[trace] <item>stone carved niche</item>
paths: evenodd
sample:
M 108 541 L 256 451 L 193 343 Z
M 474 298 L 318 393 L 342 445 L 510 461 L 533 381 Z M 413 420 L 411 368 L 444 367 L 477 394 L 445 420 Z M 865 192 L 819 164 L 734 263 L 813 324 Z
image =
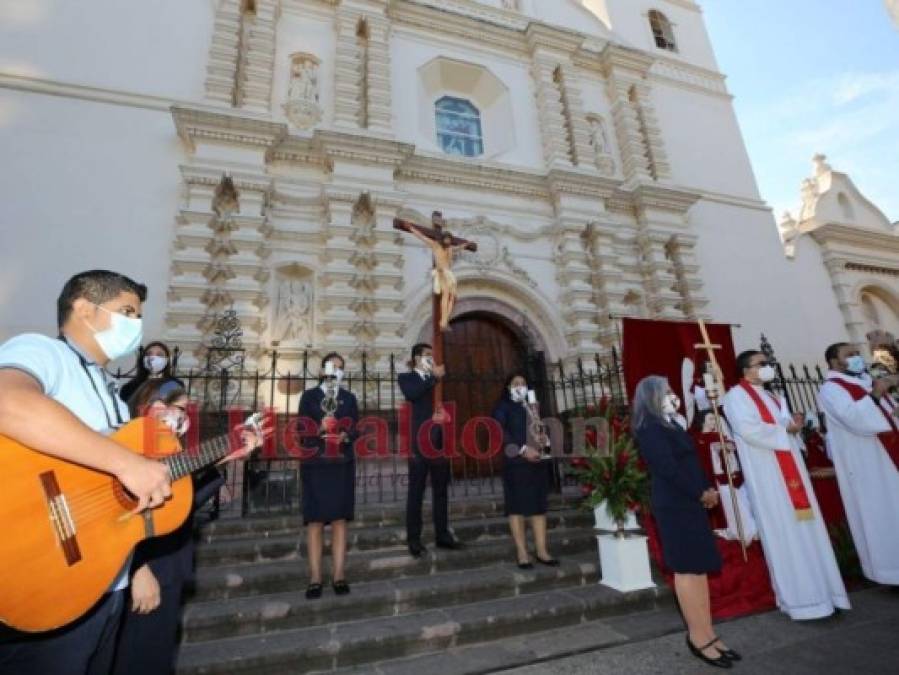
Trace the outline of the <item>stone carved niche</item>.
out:
M 287 101 L 283 107 L 288 120 L 299 129 L 309 129 L 321 120 L 322 110 L 319 101 L 319 90 L 318 73 L 320 60 L 311 53 L 297 52 L 290 56 L 290 78 Z
M 295 264 L 276 269 L 274 291 L 276 301 L 273 305 L 272 329 L 270 338 L 273 346 L 301 348 L 311 344 L 313 335 L 314 280 L 312 271 Z
M 586 117 L 589 126 L 590 142 L 594 152 L 594 159 L 597 169 L 604 175 L 612 175 L 615 170 L 615 165 L 606 125 L 602 116 L 595 113 L 590 113 Z

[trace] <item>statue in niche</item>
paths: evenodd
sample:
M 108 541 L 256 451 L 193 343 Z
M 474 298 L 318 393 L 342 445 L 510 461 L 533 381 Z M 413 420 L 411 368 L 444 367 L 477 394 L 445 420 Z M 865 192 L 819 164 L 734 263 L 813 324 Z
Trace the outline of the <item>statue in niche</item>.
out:
M 594 150 L 595 160 L 595 164 L 602 174 L 607 175 L 614 173 L 615 169 L 615 165 L 605 123 L 601 115 L 595 114 L 591 114 L 587 116 L 590 133 L 590 143 Z
M 294 125 L 302 129 L 308 129 L 315 125 L 321 118 L 322 111 L 319 102 L 319 92 L 318 69 L 321 61 L 311 53 L 298 52 L 291 55 L 287 102 L 284 106 L 285 114 Z
M 308 342 L 310 331 L 310 316 L 312 305 L 313 288 L 310 280 L 287 277 L 281 280 L 278 289 L 274 327 L 272 338 L 279 342 Z

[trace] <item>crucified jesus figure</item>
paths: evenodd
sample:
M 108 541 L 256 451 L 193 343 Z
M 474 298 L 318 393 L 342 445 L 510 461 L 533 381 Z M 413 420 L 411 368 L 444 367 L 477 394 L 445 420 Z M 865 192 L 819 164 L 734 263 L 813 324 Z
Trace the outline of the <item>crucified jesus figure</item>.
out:
M 438 326 L 441 333 L 448 330 L 450 316 L 455 303 L 457 292 L 457 281 L 452 269 L 454 253 L 463 249 L 476 250 L 477 246 L 472 242 L 457 238 L 443 228 L 444 220 L 439 212 L 434 212 L 432 219 L 433 228 L 424 228 L 408 221 L 394 220 L 394 227 L 410 233 L 429 247 L 433 255 L 432 283 L 434 296 L 439 298 Z

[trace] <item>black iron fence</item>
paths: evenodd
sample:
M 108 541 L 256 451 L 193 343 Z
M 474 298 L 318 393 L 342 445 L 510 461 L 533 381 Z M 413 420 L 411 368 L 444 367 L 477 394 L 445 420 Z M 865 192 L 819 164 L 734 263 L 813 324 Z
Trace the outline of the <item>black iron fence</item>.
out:
M 227 483 L 212 508 L 220 515 L 236 515 L 299 510 L 301 462 L 290 450 L 284 436 L 289 433 L 289 417 L 297 412 L 302 392 L 319 384 L 318 372 L 312 370 L 308 352 L 289 361 L 298 365 L 294 371 L 282 366 L 278 353 L 273 353 L 264 370 L 246 370 L 243 358 L 211 358 L 204 368 L 176 370 L 174 376 L 181 380 L 198 409 L 202 437 L 226 433 L 235 409 L 269 411 L 277 421 L 274 448 L 245 462 L 226 465 Z M 392 355 L 383 369 L 369 369 L 367 355 L 362 354 L 355 369 L 348 369 L 342 385 L 357 397 L 361 417 L 382 420 L 387 430 L 388 448 L 377 456 L 357 460 L 357 501 L 363 504 L 401 501 L 406 497 L 407 457 L 400 452 L 400 407 L 404 401 L 397 384 L 397 376 L 407 368 Z M 608 359 L 578 360 L 568 367 L 561 363 L 552 364 L 532 373 L 529 384 L 537 393 L 542 415 L 558 421 L 561 455 L 570 454 L 572 445 L 572 418 L 605 401 L 623 406 L 626 401 L 622 370 L 616 349 Z M 484 448 L 478 447 L 479 460 L 463 452 L 450 460 L 452 470 L 451 497 L 500 496 L 499 463 L 480 456 Z M 478 400 L 465 406 L 478 415 L 489 416 L 494 402 L 498 400 L 508 373 L 497 371 L 479 372 L 463 369 L 448 373 L 443 383 L 447 392 L 459 392 Z M 551 460 L 556 491 L 573 495 L 575 487 L 566 476 L 563 456 Z M 454 428 L 457 436 L 468 420 L 460 419 Z M 129 380 L 131 373 L 117 373 L 121 382 Z M 447 404 L 454 403 L 448 394 Z

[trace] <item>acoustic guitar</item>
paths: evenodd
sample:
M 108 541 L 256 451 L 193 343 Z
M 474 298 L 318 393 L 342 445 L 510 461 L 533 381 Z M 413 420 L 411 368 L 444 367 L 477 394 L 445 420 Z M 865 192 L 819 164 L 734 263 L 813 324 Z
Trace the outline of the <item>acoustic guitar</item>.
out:
M 192 472 L 223 459 L 233 451 L 228 434 L 202 442 L 197 450 L 182 451 L 177 439 L 165 425 L 150 417 L 136 418 L 111 436 L 116 442 L 137 453 L 166 463 L 172 475 L 171 496 L 163 505 L 129 516 L 138 503 L 113 476 L 35 451 L 0 435 L 0 522 L 5 523 L 4 536 L 0 537 L 0 622 L 23 632 L 46 631 L 63 626 L 83 616 L 110 588 L 136 544 L 145 538 L 173 532 L 188 518 L 193 502 Z M 245 424 L 258 430 L 259 416 L 254 414 Z

